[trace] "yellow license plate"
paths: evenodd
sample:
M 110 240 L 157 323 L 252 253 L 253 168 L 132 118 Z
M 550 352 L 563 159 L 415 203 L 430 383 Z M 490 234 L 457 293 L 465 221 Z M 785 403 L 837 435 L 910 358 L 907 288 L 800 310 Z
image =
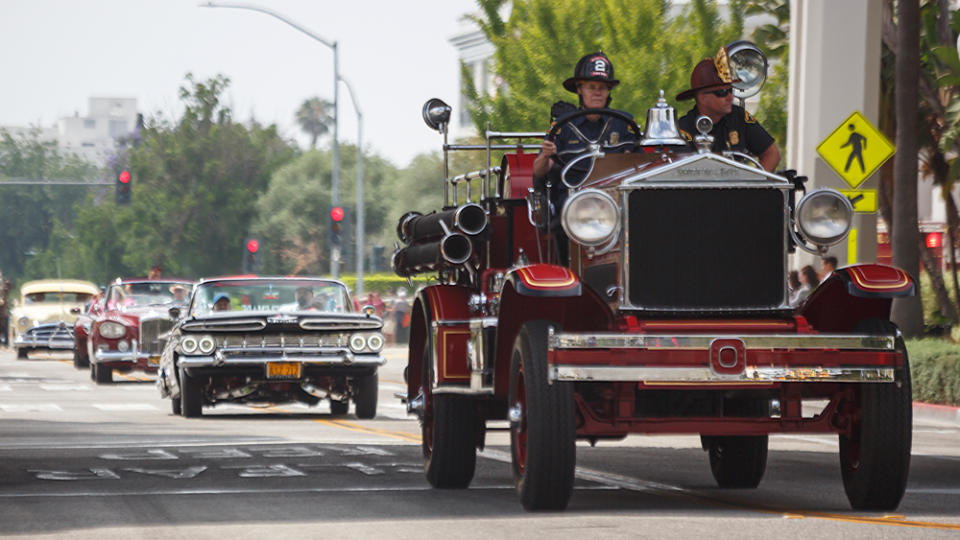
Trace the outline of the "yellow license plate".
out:
M 301 377 L 301 364 L 297 362 L 267 362 L 267 378 L 298 379 Z
M 148 359 L 148 366 L 159 366 L 160 360 L 160 356 L 150 356 Z

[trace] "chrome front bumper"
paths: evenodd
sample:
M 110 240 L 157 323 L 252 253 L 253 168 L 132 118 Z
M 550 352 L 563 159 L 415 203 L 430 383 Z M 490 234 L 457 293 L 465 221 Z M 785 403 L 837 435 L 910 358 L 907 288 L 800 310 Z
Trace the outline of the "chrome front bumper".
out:
M 216 353 L 212 355 L 200 356 L 180 356 L 177 363 L 184 368 L 213 367 L 235 367 L 263 366 L 271 362 L 294 362 L 309 366 L 335 367 L 366 366 L 383 366 L 386 362 L 386 358 L 377 354 L 355 354 L 349 351 L 341 351 L 336 353 L 320 355 L 297 354 L 293 355 L 277 354 L 258 356 L 233 356 Z
M 548 334 L 548 380 L 553 381 L 619 381 L 640 382 L 651 385 L 688 384 L 766 384 L 784 382 L 891 382 L 895 380 L 897 354 L 894 336 L 816 334 L 812 335 L 678 335 L 553 333 Z
M 126 351 L 108 350 L 96 350 L 91 361 L 96 364 L 105 363 L 115 363 L 138 364 L 145 360 L 149 367 L 156 367 L 159 363 L 160 355 L 152 355 L 139 349 L 139 344 L 136 340 L 132 340 L 131 349 Z

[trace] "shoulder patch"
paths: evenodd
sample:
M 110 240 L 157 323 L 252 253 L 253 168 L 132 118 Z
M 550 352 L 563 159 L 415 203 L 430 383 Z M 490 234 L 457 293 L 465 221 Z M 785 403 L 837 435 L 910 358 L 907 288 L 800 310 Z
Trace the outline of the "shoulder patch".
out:
M 744 119 L 746 123 L 756 123 L 756 119 L 750 115 L 750 113 L 745 110 L 744 111 Z

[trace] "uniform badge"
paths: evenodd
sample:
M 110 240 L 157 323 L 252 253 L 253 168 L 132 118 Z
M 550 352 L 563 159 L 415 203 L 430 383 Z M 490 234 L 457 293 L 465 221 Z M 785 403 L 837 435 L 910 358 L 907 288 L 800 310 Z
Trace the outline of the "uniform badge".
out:
M 619 141 L 620 137 L 618 132 L 612 132 L 609 137 L 609 142 L 611 145 L 615 145 L 619 143 Z
M 756 122 L 755 118 L 750 115 L 750 113 L 745 110 L 744 112 L 745 114 L 745 122 L 748 123 L 756 123 Z
M 736 146 L 739 142 L 739 135 L 737 131 L 731 131 L 729 134 L 728 139 L 731 146 Z

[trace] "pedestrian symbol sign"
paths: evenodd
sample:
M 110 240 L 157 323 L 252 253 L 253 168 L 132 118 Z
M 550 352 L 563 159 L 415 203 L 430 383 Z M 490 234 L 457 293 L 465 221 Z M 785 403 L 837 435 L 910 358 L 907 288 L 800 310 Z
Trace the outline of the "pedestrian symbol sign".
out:
M 861 113 L 855 111 L 817 146 L 817 152 L 825 162 L 853 188 L 857 188 L 894 154 L 894 147 L 884 135 L 871 125 Z

